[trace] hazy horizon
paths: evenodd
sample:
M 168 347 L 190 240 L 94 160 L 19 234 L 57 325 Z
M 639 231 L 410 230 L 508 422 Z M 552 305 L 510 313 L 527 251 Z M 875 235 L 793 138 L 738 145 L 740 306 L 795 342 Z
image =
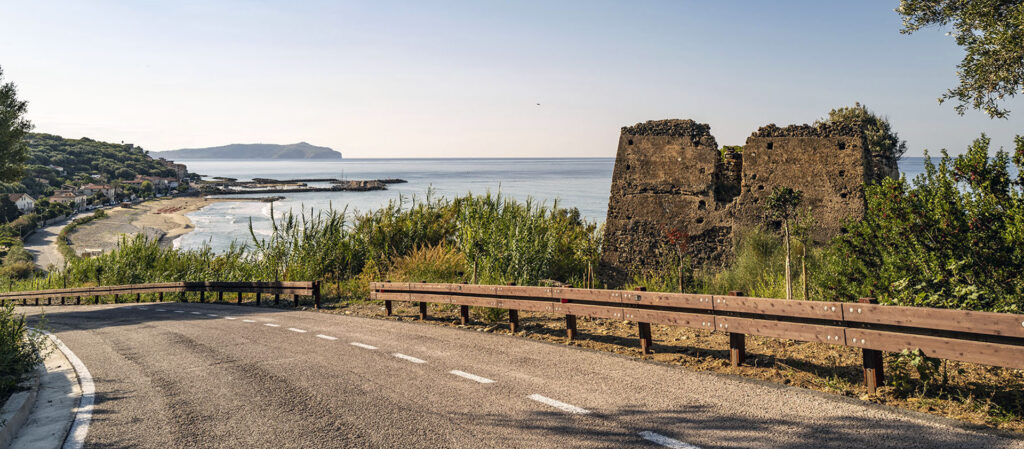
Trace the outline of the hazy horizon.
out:
M 38 132 L 135 144 L 153 152 L 255 142 L 273 143 L 306 142 L 335 149 L 349 158 L 572 157 L 614 157 L 620 127 L 648 120 L 685 117 L 708 124 L 720 145 L 739 145 L 761 125 L 811 123 L 835 107 L 861 102 L 890 118 L 914 157 L 945 148 L 957 154 L 984 131 L 996 146 L 1009 147 L 1021 127 L 1024 102 L 1019 98 L 1006 104 L 1015 112 L 1008 120 L 993 120 L 973 111 L 962 117 L 935 99 L 955 82 L 956 65 L 964 54 L 940 28 L 899 35 L 898 1 L 749 3 L 737 2 L 550 2 L 485 3 L 464 1 L 420 2 L 211 2 L 139 3 L 114 0 L 84 3 L 60 0 L 51 2 L 18 2 L 7 7 L 8 23 L 0 32 L 4 78 L 17 84 Z

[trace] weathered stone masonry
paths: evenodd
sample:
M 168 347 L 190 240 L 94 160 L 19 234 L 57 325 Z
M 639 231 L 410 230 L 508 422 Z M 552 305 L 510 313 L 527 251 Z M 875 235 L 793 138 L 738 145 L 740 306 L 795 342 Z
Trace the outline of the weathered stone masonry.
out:
M 671 248 L 669 233 L 686 233 L 689 237 L 688 254 L 697 266 L 721 266 L 729 263 L 734 239 L 740 230 L 758 225 L 772 226 L 764 206 L 765 199 L 775 187 L 790 187 L 804 192 L 803 208 L 808 208 L 814 219 L 813 238 L 822 242 L 839 233 L 845 219 L 864 215 L 863 184 L 897 174 L 895 162 L 873 157 L 868 153 L 864 132 L 857 126 L 803 125 L 780 128 L 774 125 L 762 127 L 748 138 L 742 152 L 720 152 L 709 125 L 687 120 L 661 120 L 622 128 L 610 194 L 601 267 L 602 280 L 609 286 L 619 286 L 627 280 L 629 273 L 660 263 Z

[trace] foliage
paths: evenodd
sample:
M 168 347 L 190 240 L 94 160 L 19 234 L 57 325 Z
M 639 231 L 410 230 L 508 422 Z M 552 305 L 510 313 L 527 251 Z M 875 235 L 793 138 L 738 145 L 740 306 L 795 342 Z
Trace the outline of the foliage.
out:
M 826 118 L 822 119 L 817 123 L 845 124 L 859 126 L 864 132 L 866 137 L 868 150 L 873 156 L 885 158 L 894 162 L 899 160 L 906 153 L 906 142 L 899 139 L 898 133 L 892 130 L 892 126 L 887 119 L 874 113 L 858 102 L 853 107 L 842 107 L 831 110 Z
M 1024 137 L 1018 135 L 1013 161 L 1018 173 L 1015 180 L 1010 177 L 1010 156 L 1000 149 L 991 160 L 988 153 L 990 140 L 982 134 L 963 155 L 952 157 L 945 153 L 937 165 L 926 156 L 925 172 L 912 181 L 890 179 L 866 189 L 867 212 L 864 218 L 847 224 L 848 233 L 837 238 L 830 247 L 817 281 L 823 291 L 831 291 L 840 299 L 853 299 L 859 296 L 874 296 L 884 303 L 904 305 L 1010 312 L 1024 312 L 1024 192 Z
M 394 281 L 417 282 L 421 281 L 432 282 L 451 282 L 468 281 L 467 275 L 468 267 L 466 256 L 454 248 L 443 244 L 430 247 L 422 247 L 414 250 L 409 254 L 396 258 L 390 270 L 389 278 Z
M 48 196 L 56 189 L 68 184 L 80 185 L 92 182 L 109 182 L 134 179 L 136 175 L 170 177 L 176 176 L 174 170 L 153 159 L 140 147 L 129 144 L 118 144 L 96 141 L 88 138 L 70 139 L 48 134 L 30 133 L 25 136 L 24 142 L 27 149 L 27 157 L 24 177 L 19 182 L 3 185 L 0 190 L 8 192 L 27 192 L 35 196 Z
M 889 360 L 888 367 L 888 385 L 892 386 L 898 396 L 907 396 L 915 393 L 923 395 L 939 380 L 941 360 L 925 356 L 920 349 L 910 350 L 905 349 L 900 353 L 891 353 L 886 356 Z
M 16 180 L 21 177 L 23 165 L 26 157 L 26 149 L 22 139 L 32 128 L 32 124 L 24 117 L 27 111 L 27 102 L 17 98 L 16 86 L 11 82 L 3 83 L 3 72 L 0 68 L 0 182 L 8 182 Z
M 0 305 L 0 405 L 13 392 L 25 374 L 34 369 L 36 365 L 42 361 L 47 347 L 45 337 L 30 332 L 23 315 L 15 315 L 13 304 L 9 303 Z
M 776 187 L 766 199 L 765 206 L 771 217 L 778 220 L 788 221 L 795 216 L 797 206 L 801 203 L 803 196 L 803 192 L 787 187 Z
M 993 118 L 1006 118 L 1010 112 L 1001 106 L 1002 102 L 1020 93 L 1024 87 L 1024 0 L 902 0 L 896 10 L 903 18 L 902 33 L 909 34 L 929 26 L 952 26 L 952 34 L 957 44 L 965 50 L 965 56 L 958 66 L 959 85 L 950 89 L 940 97 L 939 101 L 954 100 L 958 102 L 954 109 L 962 116 L 969 107 L 982 111 Z

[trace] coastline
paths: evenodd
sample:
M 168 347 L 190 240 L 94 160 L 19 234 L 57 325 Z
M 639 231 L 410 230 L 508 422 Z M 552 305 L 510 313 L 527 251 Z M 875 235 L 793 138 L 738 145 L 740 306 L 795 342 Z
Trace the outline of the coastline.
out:
M 122 236 L 132 236 L 144 233 L 149 238 L 157 240 L 162 247 L 172 247 L 174 240 L 194 230 L 194 223 L 185 215 L 217 202 L 259 201 L 258 199 L 238 198 L 209 198 L 201 196 L 177 197 L 153 199 L 127 207 L 116 207 L 106 210 L 107 217 L 81 225 L 68 235 L 72 247 L 78 255 L 94 255 L 108 252 L 119 245 Z

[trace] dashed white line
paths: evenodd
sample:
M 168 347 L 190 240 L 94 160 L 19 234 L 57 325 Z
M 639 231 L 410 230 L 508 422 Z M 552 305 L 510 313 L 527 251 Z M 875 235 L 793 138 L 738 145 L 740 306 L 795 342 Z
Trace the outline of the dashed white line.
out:
M 299 333 L 306 333 L 307 331 L 302 329 L 292 328 L 288 328 L 289 331 L 291 331 Z
M 220 315 L 214 314 L 207 314 L 207 316 L 212 317 L 217 317 Z
M 370 345 L 358 342 L 351 342 L 350 344 L 353 346 L 359 347 L 365 349 L 371 350 L 375 350 L 378 349 L 377 347 Z
M 487 384 L 496 382 L 490 379 L 479 376 L 473 374 L 458 370 L 451 370 L 450 373 L 461 377 L 481 383 Z
M 156 309 L 156 311 L 164 312 L 167 310 L 165 309 L 160 308 Z
M 321 334 L 317 334 L 316 337 L 327 340 L 332 341 L 337 340 L 337 338 L 335 337 L 325 335 Z
M 650 431 L 643 431 L 638 433 L 642 438 L 651 442 L 667 447 L 675 449 L 701 449 L 697 446 L 687 443 Z
M 172 312 L 179 313 L 184 313 L 184 311 L 180 310 L 176 310 Z
M 148 310 L 148 308 L 146 307 L 139 307 L 139 310 Z
M 201 315 L 201 313 L 199 312 L 193 312 L 195 311 L 189 313 L 196 315 Z
M 227 317 L 224 318 L 230 320 L 234 320 L 238 319 L 236 317 L 232 317 L 229 316 Z
M 263 325 L 270 327 L 280 327 L 280 324 L 270 323 L 266 323 Z
M 393 356 L 410 362 L 415 363 L 422 364 L 427 362 L 423 360 L 418 358 L 403 354 L 399 353 L 394 353 Z
M 248 319 L 241 320 L 244 322 L 249 323 L 253 323 L 256 321 L 254 320 L 249 319 Z
M 568 413 L 577 414 L 587 414 L 591 413 L 590 411 L 576 406 L 559 401 L 537 394 L 533 394 L 528 396 L 529 399 L 557 408 Z

